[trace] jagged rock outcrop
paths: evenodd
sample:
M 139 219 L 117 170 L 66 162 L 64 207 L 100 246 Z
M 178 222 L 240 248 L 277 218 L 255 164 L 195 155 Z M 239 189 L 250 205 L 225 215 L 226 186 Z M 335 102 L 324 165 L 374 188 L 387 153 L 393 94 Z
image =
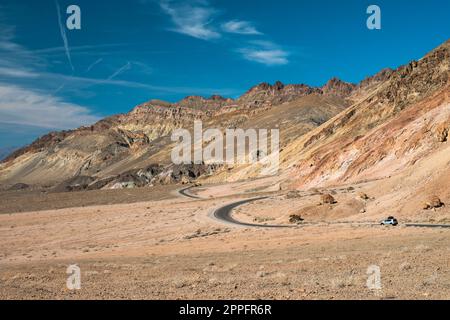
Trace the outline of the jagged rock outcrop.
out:
M 279 81 L 278 81 L 271 85 L 268 83 L 262 83 L 253 87 L 237 100 L 238 103 L 246 107 L 265 107 L 280 104 L 291 101 L 310 94 L 321 94 L 322 92 L 319 88 L 315 88 L 302 84 L 297 84 L 285 85 Z
M 326 95 L 332 95 L 340 97 L 345 98 L 351 95 L 353 91 L 356 87 L 356 85 L 349 83 L 343 81 L 337 78 L 332 78 L 332 79 L 328 81 L 326 85 L 322 87 L 322 93 Z

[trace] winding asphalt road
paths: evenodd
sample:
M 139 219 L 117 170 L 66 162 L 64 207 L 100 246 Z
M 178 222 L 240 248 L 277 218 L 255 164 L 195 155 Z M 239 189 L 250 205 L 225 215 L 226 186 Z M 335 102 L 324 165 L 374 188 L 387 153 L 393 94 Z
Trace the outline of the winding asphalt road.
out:
M 260 198 L 255 198 L 243 200 L 236 202 L 231 203 L 220 207 L 216 209 L 212 212 L 212 216 L 216 219 L 220 220 L 220 221 L 236 225 L 247 227 L 273 228 L 291 228 L 297 226 L 283 225 L 275 225 L 257 224 L 242 222 L 238 221 L 233 218 L 231 214 L 233 209 L 244 204 L 259 200 L 267 199 L 269 197 L 258 197 Z
M 192 186 L 178 190 L 178 193 L 186 197 L 196 199 L 203 199 L 200 197 L 196 196 L 189 193 L 188 194 L 188 190 L 192 189 L 194 187 Z
M 234 219 L 231 214 L 233 209 L 247 203 L 268 198 L 269 197 L 260 197 L 256 198 L 253 198 L 231 203 L 220 207 L 216 209 L 212 212 L 211 217 L 225 223 L 232 224 L 240 226 L 249 227 L 272 228 L 291 228 L 296 226 L 282 225 L 273 225 L 257 224 L 242 222 Z M 192 186 L 181 189 L 177 192 L 183 196 L 194 199 L 204 199 L 200 197 L 192 195 L 188 191 L 194 187 Z
M 251 223 L 241 222 L 237 220 L 232 217 L 232 210 L 244 204 L 254 202 L 254 201 L 267 199 L 269 197 L 260 197 L 242 200 L 236 202 L 230 203 L 215 209 L 211 214 L 211 217 L 225 223 L 246 227 L 271 228 L 292 228 L 299 227 L 296 225 L 275 225 L 257 224 Z M 450 228 L 450 224 L 418 224 L 410 223 L 404 225 L 407 227 L 412 227 L 435 228 Z M 178 190 L 178 193 L 186 197 L 194 199 L 204 199 L 200 197 L 190 194 L 188 191 L 194 187 L 192 186 Z M 378 223 L 361 223 L 367 225 L 378 225 Z M 351 222 L 341 222 L 340 224 L 344 223 L 355 224 Z
M 405 224 L 406 227 L 416 227 L 433 228 L 450 228 L 450 225 L 446 224 Z

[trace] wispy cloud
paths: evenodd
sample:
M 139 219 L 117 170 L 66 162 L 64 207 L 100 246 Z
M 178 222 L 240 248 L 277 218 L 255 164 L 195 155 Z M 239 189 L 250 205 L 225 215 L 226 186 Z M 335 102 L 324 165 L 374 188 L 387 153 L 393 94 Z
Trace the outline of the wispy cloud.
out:
M 7 25 L 3 23 L 2 15 L 0 13 L 0 66 L 1 70 L 0 75 L 11 76 L 18 77 L 16 76 L 28 77 L 32 77 L 33 73 L 32 69 L 43 65 L 44 63 L 39 57 L 31 53 L 20 45 L 14 42 L 15 28 Z
M 206 40 L 216 39 L 221 37 L 221 34 L 215 30 L 211 23 L 216 10 L 209 6 L 206 1 L 198 1 L 179 3 L 175 3 L 169 0 L 161 0 L 160 5 L 163 11 L 170 16 L 172 21 L 175 26 L 172 30 L 195 38 Z
M 71 46 L 70 49 L 71 57 L 74 53 L 79 52 L 83 53 L 86 52 L 92 52 L 96 53 L 98 49 L 107 48 L 123 47 L 127 47 L 131 45 L 131 43 L 113 43 L 109 44 L 101 44 L 89 45 Z M 57 46 L 59 47 L 44 48 L 31 51 L 33 54 L 40 55 L 55 55 L 66 54 L 66 48 L 63 46 Z
M 262 35 L 262 33 L 257 30 L 255 26 L 253 26 L 251 22 L 246 21 L 232 20 L 222 24 L 222 28 L 225 32 L 238 34 L 247 35 Z
M 74 104 L 68 103 L 56 97 L 35 91 L 15 86 L 0 83 L 0 123 L 9 124 L 31 126 L 52 129 L 67 129 L 89 124 L 96 122 L 99 118 L 91 114 L 89 109 Z
M 50 73 L 44 73 L 40 75 L 42 80 L 49 84 L 53 84 L 62 81 L 69 84 L 72 88 L 87 87 L 97 85 L 105 85 L 121 87 L 125 88 L 144 89 L 150 92 L 154 92 L 160 94 L 189 94 L 187 95 L 198 94 L 206 95 L 217 94 L 227 96 L 231 96 L 240 93 L 240 90 L 235 89 L 221 88 L 195 87 L 173 86 L 161 86 L 138 82 L 115 79 L 103 79 L 84 77 L 73 76 Z
M 145 63 L 143 63 L 138 61 L 134 61 L 130 63 L 138 68 L 136 69 L 139 69 L 139 72 L 146 75 L 153 74 L 153 69 Z
M 170 16 L 172 21 L 175 26 L 174 31 L 199 39 L 208 40 L 221 38 L 222 34 L 218 32 L 214 25 L 214 17 L 218 11 L 209 5 L 209 2 L 205 0 L 196 0 L 189 2 L 176 3 L 170 0 L 160 0 L 160 5 L 163 11 Z M 246 60 L 259 63 L 268 66 L 277 66 L 289 64 L 289 53 L 273 42 L 272 41 L 250 41 L 244 46 L 235 50 Z M 223 32 L 231 34 L 254 36 L 262 36 L 263 34 L 249 21 L 233 19 L 222 23 L 217 23 L 216 26 Z M 224 40 L 230 41 L 229 38 L 223 37 Z
M 269 41 L 251 41 L 247 47 L 241 48 L 237 51 L 247 60 L 263 64 L 269 66 L 274 66 L 285 65 L 289 63 L 288 57 L 290 53 L 282 49 L 277 45 Z
M 13 127 L 25 131 L 36 133 L 36 128 L 52 129 L 68 129 L 95 122 L 99 119 L 88 108 L 64 101 L 53 93 L 49 95 L 50 90 L 42 90 L 46 85 L 54 88 L 59 84 L 57 91 L 62 89 L 61 81 L 65 81 L 64 77 L 42 71 L 46 65 L 45 61 L 31 51 L 15 42 L 15 28 L 4 24 L 0 14 L 0 128 Z
M 128 62 L 123 66 L 121 67 L 117 70 L 111 75 L 109 76 L 107 80 L 111 80 L 124 72 L 131 69 L 131 64 L 132 63 Z
M 56 7 L 57 11 L 58 21 L 59 26 L 61 35 L 64 45 L 65 52 L 70 66 L 72 70 L 74 70 L 74 66 L 73 66 L 71 57 L 70 52 L 70 50 L 67 37 L 64 26 L 62 20 L 59 3 L 57 2 L 59 1 L 55 0 Z
M 23 78 L 34 78 L 38 76 L 35 72 L 25 69 L 21 69 L 6 67 L 1 67 L 0 65 L 0 75 L 3 77 Z

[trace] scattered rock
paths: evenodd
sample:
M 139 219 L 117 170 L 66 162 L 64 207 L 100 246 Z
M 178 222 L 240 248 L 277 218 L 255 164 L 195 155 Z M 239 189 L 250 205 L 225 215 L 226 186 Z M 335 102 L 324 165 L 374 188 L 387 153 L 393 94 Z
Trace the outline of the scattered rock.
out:
M 334 197 L 330 194 L 322 194 L 321 197 L 321 204 L 333 204 L 337 203 L 337 202 Z
M 270 217 L 256 217 L 252 220 L 255 222 L 262 223 L 270 221 L 273 221 L 274 219 Z
M 24 183 L 19 183 L 15 184 L 7 190 L 12 191 L 25 190 L 30 188 L 30 186 Z
M 304 220 L 301 216 L 296 214 L 293 214 L 289 216 L 289 222 L 292 223 L 298 223 L 296 224 L 303 222 Z
M 311 187 L 310 192 L 314 194 L 318 194 L 320 191 L 316 188 L 312 188 Z
M 286 199 L 292 199 L 299 198 L 301 197 L 299 191 L 295 190 L 291 190 L 293 191 L 289 191 L 286 196 Z
M 182 176 L 181 181 L 180 181 L 182 185 L 189 184 L 191 182 L 186 176 Z
M 88 176 L 79 175 L 67 180 L 56 186 L 53 190 L 53 191 L 58 192 L 74 192 L 79 191 L 86 190 L 91 183 L 95 181 L 95 178 Z
M 412 268 L 410 264 L 406 262 L 404 262 L 399 266 L 399 270 L 401 271 L 405 271 L 413 269 Z
M 230 229 L 223 229 L 217 228 L 211 231 L 203 231 L 200 229 L 198 229 L 195 233 L 184 236 L 183 239 L 188 240 L 196 238 L 200 238 L 207 237 L 230 232 Z
M 258 271 L 256 274 L 256 276 L 262 278 L 266 276 L 268 274 L 266 272 L 262 271 Z
M 178 279 L 173 281 L 173 284 L 175 288 L 179 289 L 183 288 L 187 286 L 187 283 L 184 281 L 180 279 Z
M 369 196 L 365 193 L 361 192 L 359 194 L 358 192 L 358 197 L 364 200 L 369 200 Z
M 441 123 L 443 124 L 438 125 L 435 132 L 438 142 L 446 142 L 448 138 L 449 132 L 450 124 L 445 123 Z
M 428 201 L 424 202 L 422 208 L 425 210 L 433 209 L 435 208 L 439 208 L 446 205 L 440 200 L 440 198 L 436 196 L 432 196 Z

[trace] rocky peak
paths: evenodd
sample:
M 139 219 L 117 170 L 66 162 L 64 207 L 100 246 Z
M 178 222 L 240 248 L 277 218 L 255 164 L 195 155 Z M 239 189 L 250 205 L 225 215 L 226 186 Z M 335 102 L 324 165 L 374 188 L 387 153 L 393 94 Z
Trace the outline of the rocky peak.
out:
M 285 86 L 281 81 L 277 81 L 272 85 L 266 82 L 263 82 L 249 89 L 243 96 L 249 96 L 254 95 L 258 93 L 264 92 L 265 93 L 273 93 L 281 91 Z
M 390 68 L 385 68 L 376 74 L 372 76 L 366 78 L 359 83 L 358 86 L 359 89 L 362 89 L 376 85 L 389 79 L 389 78 L 394 72 L 394 70 Z
M 344 98 L 349 96 L 355 88 L 356 86 L 353 84 L 345 82 L 335 77 L 331 79 L 321 88 L 324 95 L 331 95 L 340 97 L 344 97 Z
M 265 82 L 259 84 L 253 87 L 237 100 L 237 101 L 247 107 L 252 106 L 268 106 L 291 101 L 303 96 L 315 93 L 320 93 L 320 90 L 303 84 L 294 84 L 286 85 L 279 81 L 277 81 L 272 85 Z
M 213 95 L 207 100 L 216 101 L 223 101 L 230 100 L 219 95 Z
M 189 108 L 201 110 L 215 110 L 225 106 L 233 101 L 232 99 L 228 99 L 218 95 L 213 95 L 209 98 L 205 98 L 200 96 L 189 96 L 176 103 L 177 106 L 184 108 Z
M 284 89 L 285 85 L 280 81 L 276 81 L 272 87 L 274 89 L 272 90 L 279 91 L 281 90 Z

